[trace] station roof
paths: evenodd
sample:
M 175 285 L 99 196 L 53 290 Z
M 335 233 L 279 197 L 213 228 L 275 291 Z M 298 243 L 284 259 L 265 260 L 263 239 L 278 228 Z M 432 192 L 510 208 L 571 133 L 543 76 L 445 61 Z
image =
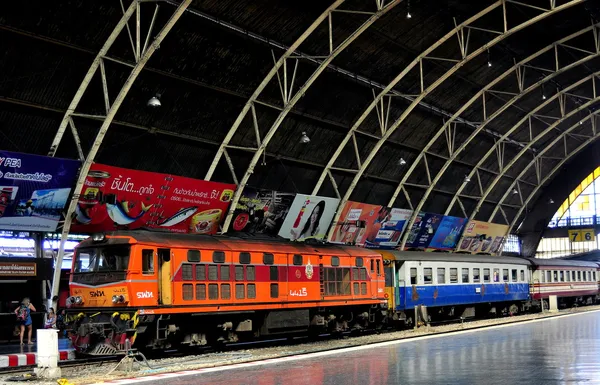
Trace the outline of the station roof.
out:
M 595 140 L 599 52 L 597 23 L 600 9 L 598 1 L 570 0 L 493 1 L 489 0 L 382 0 L 374 1 L 192 0 L 140 1 L 139 14 L 130 0 L 48 2 L 36 0 L 4 9 L 0 16 L 0 148 L 11 151 L 47 154 L 63 121 L 64 135 L 55 155 L 75 159 L 79 154 L 69 122 L 75 127 L 85 156 L 108 115 L 106 105 L 113 106 L 123 97 L 94 161 L 111 165 L 239 184 L 247 173 L 249 186 L 302 193 L 344 197 L 357 201 L 447 214 L 513 225 L 514 231 L 533 206 L 549 193 L 543 190 L 558 169 L 575 161 L 577 154 Z M 145 65 L 141 59 L 169 20 L 173 25 Z M 75 109 L 69 109 L 93 63 L 99 64 Z M 141 71 L 126 94 L 119 92 L 134 68 Z M 112 34 L 128 10 L 131 17 L 120 33 Z M 162 107 L 150 108 L 146 102 L 158 94 Z M 105 54 L 97 56 L 113 35 L 115 40 Z M 299 143 L 304 132 L 311 142 Z M 217 154 L 223 155 L 212 169 Z M 562 201 L 559 191 L 552 199 Z

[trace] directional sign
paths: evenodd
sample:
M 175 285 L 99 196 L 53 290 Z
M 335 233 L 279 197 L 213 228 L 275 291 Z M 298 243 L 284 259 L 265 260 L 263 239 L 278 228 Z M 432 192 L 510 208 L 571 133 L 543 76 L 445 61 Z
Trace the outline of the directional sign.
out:
M 595 241 L 595 233 L 594 229 L 578 229 L 576 230 L 568 230 L 568 232 L 569 238 L 571 242 L 584 242 Z

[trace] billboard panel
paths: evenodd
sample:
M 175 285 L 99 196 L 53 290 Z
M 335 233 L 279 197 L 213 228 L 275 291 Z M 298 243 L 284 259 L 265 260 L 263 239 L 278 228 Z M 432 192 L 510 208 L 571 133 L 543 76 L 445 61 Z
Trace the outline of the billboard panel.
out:
M 327 235 L 329 227 L 339 204 L 340 199 L 301 194 L 297 194 L 279 231 L 279 236 L 292 240 L 301 241 L 309 238 L 324 239 Z
M 428 247 L 442 221 L 444 216 L 440 214 L 436 214 L 420 212 L 417 216 L 413 225 L 410 230 L 410 232 L 405 245 L 406 248 L 417 248 L 424 249 Z
M 80 166 L 79 161 L 28 154 L 0 151 L 0 229 L 5 230 L 54 232 L 65 207 Z
M 407 221 L 412 213 L 410 210 L 394 209 L 388 207 L 349 201 L 343 207 L 339 222 L 335 225 L 333 233 L 329 241 L 333 243 L 350 243 L 370 248 L 394 248 L 399 242 Z
M 274 235 L 278 235 L 296 195 L 295 193 L 284 193 L 272 190 L 263 190 L 246 187 L 244 190 L 235 209 L 229 231 L 234 232 L 244 232 Z
M 100 164 L 93 164 L 86 179 L 76 211 L 76 218 L 70 230 L 85 233 L 110 231 L 120 229 L 158 229 L 181 233 L 213 234 L 217 232 L 220 224 L 226 213 L 236 185 L 199 180 L 177 176 L 121 168 Z
M 428 246 L 429 249 L 442 250 L 453 250 L 456 246 L 465 227 L 468 218 L 453 217 L 451 216 L 444 216 Z
M 458 252 L 469 252 L 473 254 L 480 253 L 488 253 L 494 255 L 499 251 L 502 245 L 508 229 L 508 225 L 504 225 L 486 222 L 471 220 L 467 225 L 464 231 L 461 239 L 456 250 Z

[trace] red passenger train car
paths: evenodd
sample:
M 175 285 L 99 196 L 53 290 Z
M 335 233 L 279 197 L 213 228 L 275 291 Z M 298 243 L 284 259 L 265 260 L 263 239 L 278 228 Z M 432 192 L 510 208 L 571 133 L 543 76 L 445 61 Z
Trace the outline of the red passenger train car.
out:
M 269 239 L 259 240 L 138 231 L 96 235 L 79 244 L 73 260 L 68 307 L 70 318 L 74 320 L 71 333 L 72 342 L 78 352 L 93 355 L 115 354 L 126 349 L 127 340 L 139 348 L 164 349 L 184 345 L 199 345 L 228 342 L 294 332 L 320 333 L 325 331 L 338 332 L 368 328 L 380 324 L 386 315 L 385 281 L 381 254 L 362 248 L 289 242 Z

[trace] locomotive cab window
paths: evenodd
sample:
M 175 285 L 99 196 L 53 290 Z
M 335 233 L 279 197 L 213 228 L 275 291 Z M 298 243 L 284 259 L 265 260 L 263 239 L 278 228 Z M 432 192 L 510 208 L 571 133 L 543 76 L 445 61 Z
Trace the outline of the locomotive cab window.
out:
M 225 261 L 225 253 L 222 251 L 214 251 L 213 254 L 213 263 L 224 263 Z
M 239 255 L 239 262 L 242 264 L 249 264 L 251 260 L 251 258 L 250 253 L 246 252 L 241 252 Z
M 270 265 L 274 264 L 274 255 L 270 253 L 263 253 L 263 263 L 266 265 Z
M 338 266 L 340 265 L 340 261 L 339 257 L 335 256 L 332 256 L 331 259 L 331 265 L 334 266 Z
M 355 266 L 358 267 L 363 267 L 364 265 L 364 261 L 362 257 L 356 257 L 355 262 Z
M 200 262 L 201 259 L 200 252 L 199 250 L 188 250 L 187 253 L 187 260 L 188 262 L 195 263 Z
M 293 265 L 295 265 L 299 266 L 303 264 L 303 259 L 302 255 L 296 254 L 293 257 Z
M 143 249 L 142 252 L 142 273 L 145 274 L 154 274 L 154 251 L 151 249 Z

